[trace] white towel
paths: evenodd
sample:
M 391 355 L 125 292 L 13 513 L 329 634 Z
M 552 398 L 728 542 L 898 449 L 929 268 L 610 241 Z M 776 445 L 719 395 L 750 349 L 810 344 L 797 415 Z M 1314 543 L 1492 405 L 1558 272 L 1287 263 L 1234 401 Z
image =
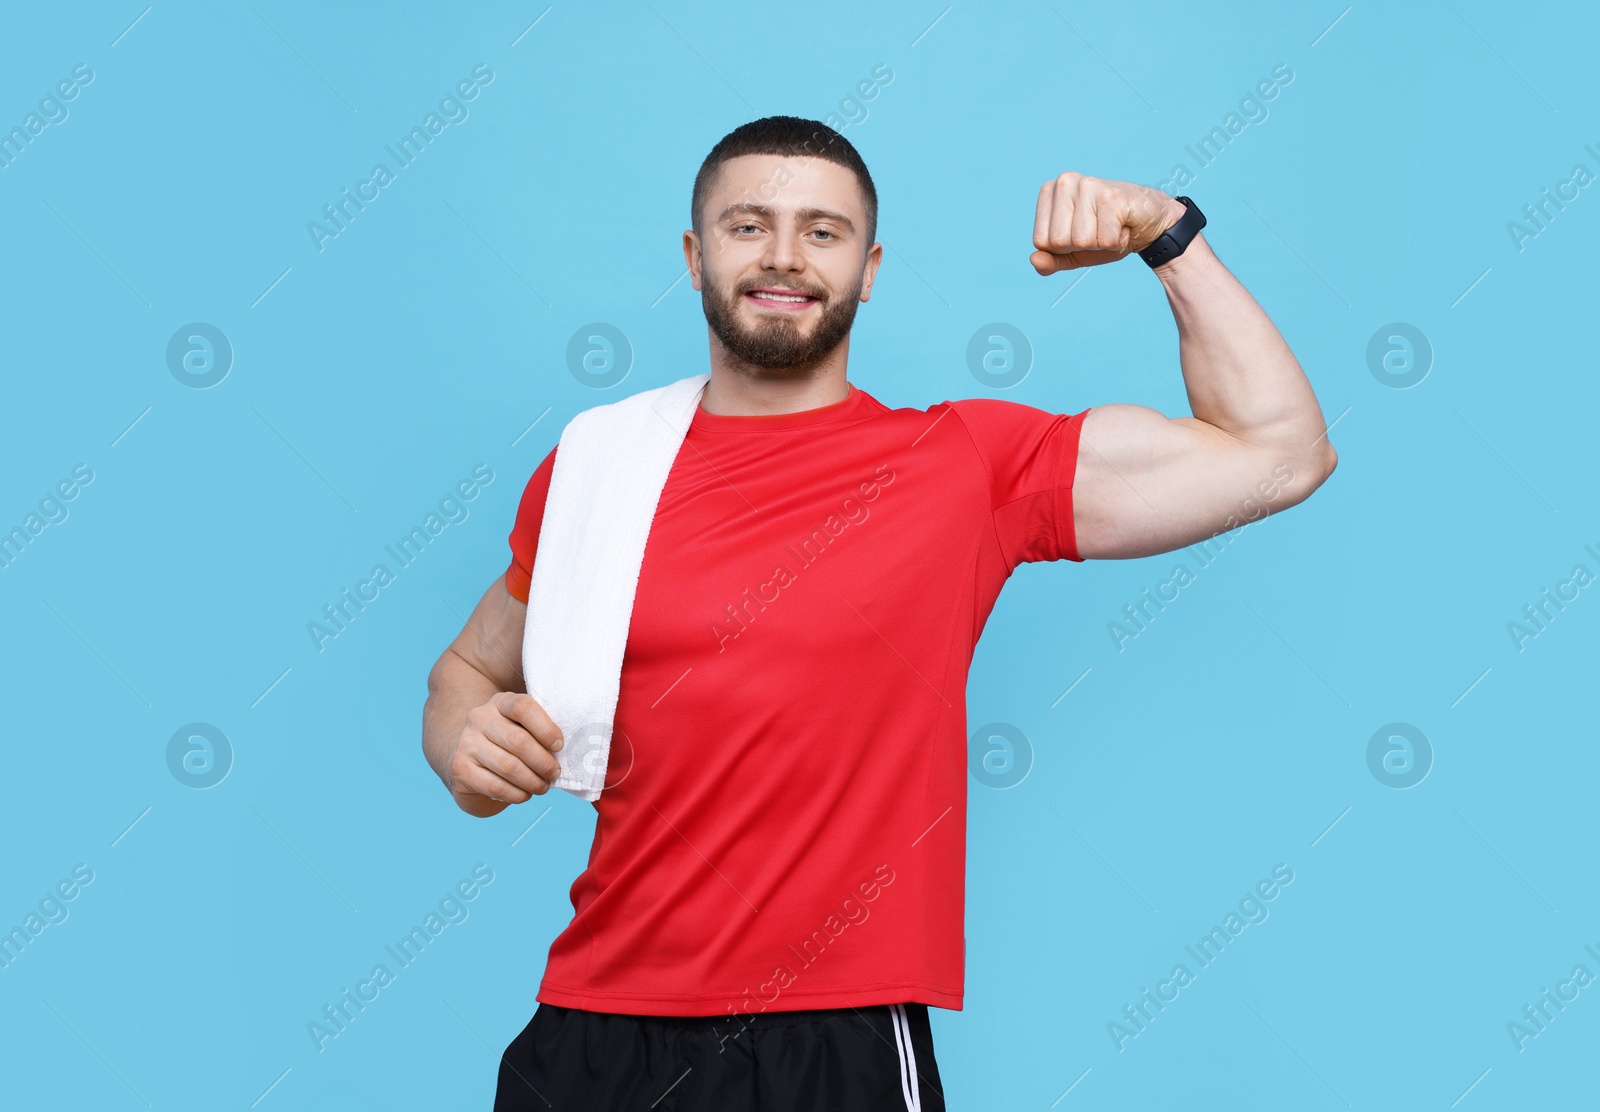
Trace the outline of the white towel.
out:
M 523 651 L 525 687 L 562 730 L 565 744 L 557 756 L 562 772 L 554 785 L 589 801 L 597 800 L 605 784 L 624 653 L 645 545 L 662 490 L 710 375 L 701 374 L 580 412 L 567 424 L 559 440 L 531 578 Z

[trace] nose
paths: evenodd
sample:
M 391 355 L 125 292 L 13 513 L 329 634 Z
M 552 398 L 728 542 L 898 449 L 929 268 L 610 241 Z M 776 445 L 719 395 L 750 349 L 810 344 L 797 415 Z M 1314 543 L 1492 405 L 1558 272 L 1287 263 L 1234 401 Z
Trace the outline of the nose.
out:
M 765 256 L 763 260 L 763 269 L 780 271 L 792 273 L 804 269 L 804 260 L 798 229 L 786 222 L 778 227 L 767 240 Z

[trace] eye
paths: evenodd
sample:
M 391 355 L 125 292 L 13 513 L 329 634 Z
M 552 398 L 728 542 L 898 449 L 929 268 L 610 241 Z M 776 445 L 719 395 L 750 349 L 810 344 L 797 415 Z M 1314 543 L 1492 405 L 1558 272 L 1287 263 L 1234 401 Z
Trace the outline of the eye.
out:
M 815 229 L 813 234 L 817 236 L 822 237 L 824 242 L 829 241 L 837 236 L 832 231 L 825 229 Z
M 736 225 L 734 229 L 737 232 L 742 233 L 747 229 L 754 230 L 757 226 L 752 223 L 747 222 Z

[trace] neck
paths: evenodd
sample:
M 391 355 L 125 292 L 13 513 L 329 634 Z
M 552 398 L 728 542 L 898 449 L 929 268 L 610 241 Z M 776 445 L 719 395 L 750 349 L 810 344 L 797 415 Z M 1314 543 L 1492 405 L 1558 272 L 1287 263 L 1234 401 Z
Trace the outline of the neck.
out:
M 764 416 L 810 410 L 843 401 L 850 395 L 851 387 L 846 378 L 848 347 L 848 336 L 821 361 L 807 368 L 778 372 L 745 364 L 725 348 L 713 332 L 710 336 L 711 377 L 702 396 L 700 408 L 711 414 L 738 416 Z

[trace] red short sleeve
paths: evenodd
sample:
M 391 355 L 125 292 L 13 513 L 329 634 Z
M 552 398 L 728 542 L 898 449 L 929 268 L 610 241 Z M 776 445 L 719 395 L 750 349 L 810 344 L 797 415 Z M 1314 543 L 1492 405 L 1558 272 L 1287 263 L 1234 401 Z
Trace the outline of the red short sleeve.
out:
M 1082 424 L 1089 410 L 1070 415 L 1058 414 L 1019 403 L 999 399 L 979 398 L 948 403 L 965 426 L 988 472 L 994 520 L 1000 544 L 1010 567 L 1023 562 L 1061 560 L 1081 561 L 1076 542 L 1072 493 Z
M 513 558 L 504 576 L 508 592 L 525 603 L 528 599 L 531 576 L 545 505 L 550 483 L 556 449 L 553 448 L 532 474 L 524 490 L 517 512 L 513 529 L 508 538 Z

